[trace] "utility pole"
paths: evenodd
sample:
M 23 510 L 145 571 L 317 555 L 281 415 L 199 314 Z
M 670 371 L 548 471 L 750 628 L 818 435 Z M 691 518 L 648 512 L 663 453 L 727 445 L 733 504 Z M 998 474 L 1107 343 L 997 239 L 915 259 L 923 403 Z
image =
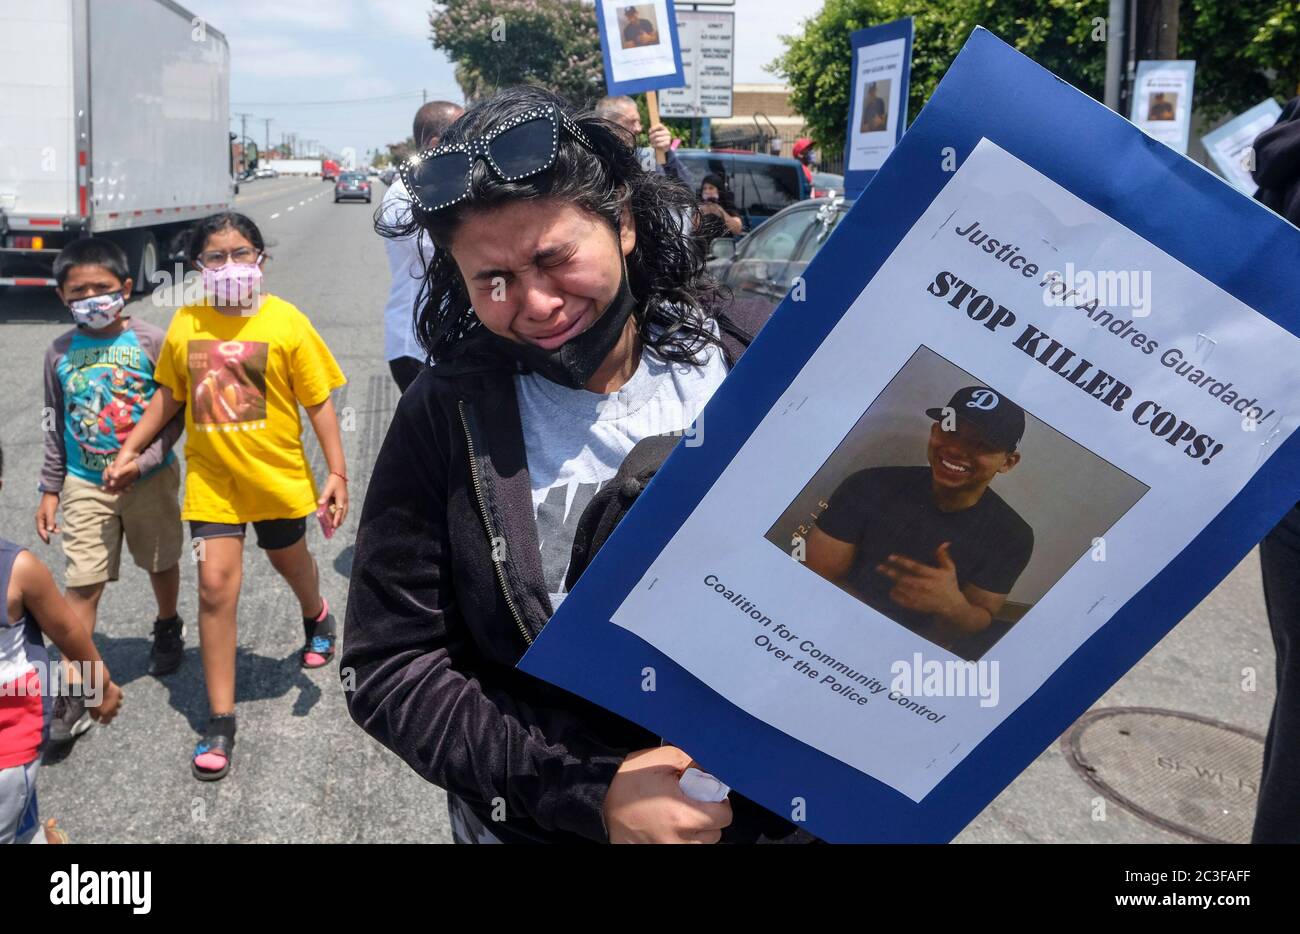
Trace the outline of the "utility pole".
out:
M 1109 6 L 1106 28 L 1107 52 L 1104 91 L 1104 105 L 1117 112 L 1121 112 L 1121 90 L 1124 82 L 1123 69 L 1127 37 L 1127 0 L 1109 0 Z
M 1131 97 L 1138 62 L 1149 60 L 1165 61 L 1178 59 L 1178 39 L 1180 12 L 1180 0 L 1128 0 L 1127 59 L 1120 113 L 1126 114 L 1131 111 Z
M 236 113 L 235 115 L 241 118 L 240 147 L 241 151 L 240 164 L 241 171 L 245 170 L 247 166 L 246 151 L 247 138 L 246 129 L 247 118 L 253 115 L 247 113 Z
M 1137 0 L 1137 31 L 1136 40 L 1138 60 L 1173 60 L 1178 58 L 1179 0 Z
M 422 89 L 422 104 L 427 104 L 427 89 Z
M 264 118 L 265 130 L 265 146 L 266 150 L 270 151 L 269 132 L 269 128 L 273 118 Z

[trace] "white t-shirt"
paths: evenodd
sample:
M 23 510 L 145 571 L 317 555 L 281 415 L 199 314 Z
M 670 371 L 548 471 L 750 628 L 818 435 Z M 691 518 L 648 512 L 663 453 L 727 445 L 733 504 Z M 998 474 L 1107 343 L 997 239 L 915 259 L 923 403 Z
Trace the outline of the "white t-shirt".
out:
M 710 346 L 702 366 L 663 361 L 647 349 L 633 377 L 618 391 L 608 394 L 569 389 L 534 373 L 515 376 L 544 573 L 554 608 L 562 601 L 573 541 L 580 515 L 599 489 L 612 478 L 633 446 L 644 438 L 667 433 L 685 433 L 688 441 L 699 436 L 699 428 L 689 430 L 728 371 L 720 347 Z
M 415 303 L 420 289 L 423 273 L 422 250 L 425 258 L 431 261 L 435 249 L 427 234 L 422 231 L 418 235 L 401 239 L 384 238 L 391 274 L 390 290 L 384 313 L 385 339 L 385 360 L 391 360 L 404 356 L 423 361 L 426 354 L 416 341 L 413 322 Z M 386 224 L 404 223 L 410 217 L 410 200 L 400 177 L 396 177 L 381 201 L 381 218 Z

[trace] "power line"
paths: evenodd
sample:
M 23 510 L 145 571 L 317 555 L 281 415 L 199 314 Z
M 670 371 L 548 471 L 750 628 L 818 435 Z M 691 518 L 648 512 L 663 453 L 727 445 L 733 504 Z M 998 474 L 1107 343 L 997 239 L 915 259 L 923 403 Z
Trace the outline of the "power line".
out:
M 309 101 L 292 101 L 280 100 L 276 101 L 232 102 L 231 106 L 275 107 L 326 106 L 368 103 L 395 102 L 424 95 L 425 90 L 415 90 L 388 95 L 365 98 Z

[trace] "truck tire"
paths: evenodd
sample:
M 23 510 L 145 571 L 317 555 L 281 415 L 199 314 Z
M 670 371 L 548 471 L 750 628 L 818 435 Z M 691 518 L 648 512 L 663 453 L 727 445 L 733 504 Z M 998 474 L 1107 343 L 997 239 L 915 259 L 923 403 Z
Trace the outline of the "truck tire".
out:
M 128 231 L 117 240 L 127 254 L 129 272 L 134 282 L 134 295 L 152 294 L 157 284 L 154 280 L 160 265 L 158 242 L 154 233 L 148 230 Z

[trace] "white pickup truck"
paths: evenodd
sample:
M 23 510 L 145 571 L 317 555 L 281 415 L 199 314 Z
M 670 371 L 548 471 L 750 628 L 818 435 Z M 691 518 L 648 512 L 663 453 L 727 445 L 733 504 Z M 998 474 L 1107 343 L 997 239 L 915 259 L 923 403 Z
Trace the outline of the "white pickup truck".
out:
M 53 286 L 52 263 L 62 245 L 78 237 L 92 235 L 115 239 L 126 251 L 137 286 L 142 291 L 158 280 L 158 268 L 177 246 L 178 235 L 195 220 L 231 206 L 235 189 L 229 127 L 230 54 L 224 35 L 170 0 L 0 0 L 0 286 Z

